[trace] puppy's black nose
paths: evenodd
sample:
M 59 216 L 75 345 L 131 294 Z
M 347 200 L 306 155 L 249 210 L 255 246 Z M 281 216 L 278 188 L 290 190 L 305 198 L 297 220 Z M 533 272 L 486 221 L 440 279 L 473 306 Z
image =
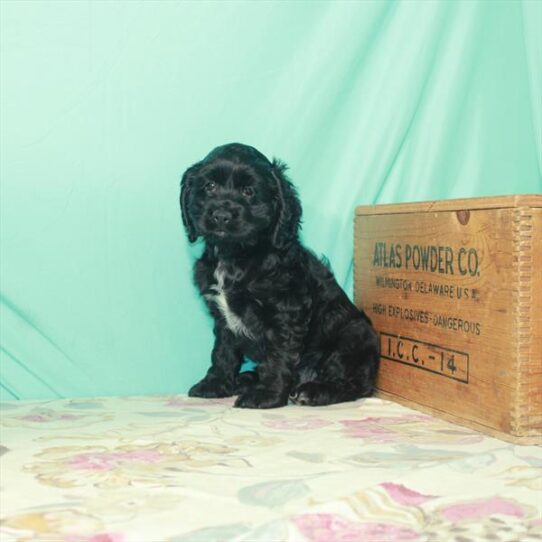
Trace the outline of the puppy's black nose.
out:
M 231 212 L 225 209 L 216 209 L 212 214 L 212 219 L 216 224 L 220 226 L 224 226 L 230 222 L 233 216 Z

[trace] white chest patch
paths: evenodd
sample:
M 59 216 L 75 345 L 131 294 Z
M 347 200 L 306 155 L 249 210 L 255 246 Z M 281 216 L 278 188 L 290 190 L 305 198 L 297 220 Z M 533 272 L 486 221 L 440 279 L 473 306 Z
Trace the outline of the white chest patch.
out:
M 225 278 L 225 272 L 220 262 L 214 273 L 217 283 L 209 288 L 215 293 L 213 294 L 208 294 L 207 297 L 215 302 L 226 322 L 228 328 L 236 335 L 243 335 L 252 339 L 254 338 L 252 334 L 245 325 L 240 317 L 231 310 L 228 304 L 226 291 L 224 286 Z

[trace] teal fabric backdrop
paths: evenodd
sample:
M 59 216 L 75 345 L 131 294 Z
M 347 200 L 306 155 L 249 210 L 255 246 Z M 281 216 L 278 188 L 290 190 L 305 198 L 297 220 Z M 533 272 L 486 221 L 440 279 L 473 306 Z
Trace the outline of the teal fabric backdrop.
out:
M 304 204 L 304 241 L 315 250 L 328 256 L 340 282 L 351 292 L 352 232 L 353 208 L 360 204 L 517 193 L 541 192 L 542 3 L 535 1 L 348 1 L 239 2 L 109 1 L 1 1 L 1 386 L 3 399 L 120 394 L 183 392 L 205 372 L 212 343 L 211 325 L 191 284 L 191 264 L 200 248 L 187 245 L 177 204 L 181 171 L 219 144 L 240 140 L 287 162 Z

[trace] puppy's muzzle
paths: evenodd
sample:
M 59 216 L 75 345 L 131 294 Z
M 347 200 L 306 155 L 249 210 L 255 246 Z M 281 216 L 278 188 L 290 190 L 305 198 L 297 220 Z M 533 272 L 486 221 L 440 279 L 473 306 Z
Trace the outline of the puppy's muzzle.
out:
M 234 211 L 229 211 L 225 209 L 218 209 L 212 212 L 212 220 L 215 225 L 219 227 L 224 227 L 234 219 L 236 212 Z
M 207 221 L 209 229 L 216 232 L 226 232 L 236 228 L 240 219 L 242 212 L 242 208 L 233 202 L 229 201 L 223 202 L 210 208 L 207 213 Z

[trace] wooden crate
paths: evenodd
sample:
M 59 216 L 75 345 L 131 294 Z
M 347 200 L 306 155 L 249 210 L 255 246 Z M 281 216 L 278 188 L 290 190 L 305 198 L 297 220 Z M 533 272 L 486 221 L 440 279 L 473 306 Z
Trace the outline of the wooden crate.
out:
M 356 304 L 367 312 L 380 334 L 381 364 L 377 385 L 380 395 L 513 442 L 542 443 L 542 195 L 509 196 L 357 207 L 355 221 L 355 262 L 354 293 Z

